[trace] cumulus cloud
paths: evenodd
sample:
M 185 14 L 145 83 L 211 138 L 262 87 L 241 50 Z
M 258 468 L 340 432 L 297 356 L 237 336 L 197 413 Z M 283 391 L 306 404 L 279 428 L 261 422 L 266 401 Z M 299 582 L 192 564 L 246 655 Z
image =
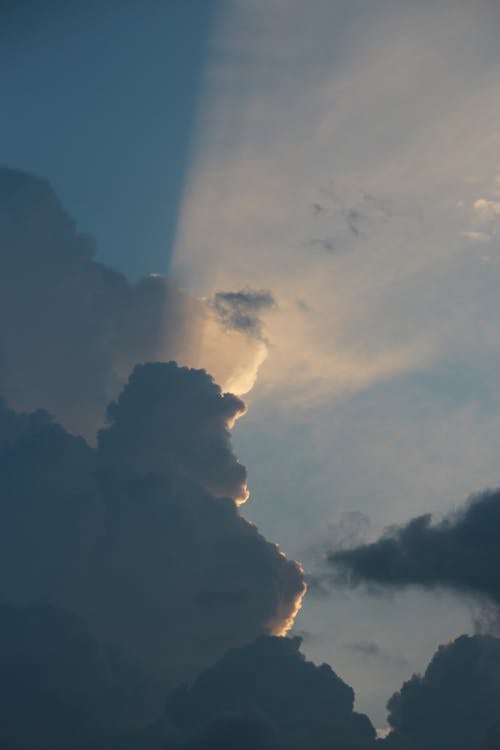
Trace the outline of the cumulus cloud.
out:
M 75 223 L 63 208 L 50 185 L 44 180 L 4 166 L 0 171 L 0 392 L 14 408 L 25 412 L 44 407 L 71 431 L 91 439 L 103 423 L 106 404 L 118 394 L 136 362 L 175 359 L 191 366 L 208 367 L 220 383 L 243 391 L 253 383 L 256 368 L 262 359 L 259 345 L 234 328 L 229 341 L 221 323 L 212 313 L 209 305 L 180 291 L 171 280 L 153 274 L 131 284 L 122 274 L 96 261 L 93 240 L 78 230 Z M 266 298 L 256 294 L 253 310 L 266 304 Z M 257 328 L 257 317 L 249 318 Z
M 382 746 L 396 750 L 475 750 L 488 747 L 490 741 L 498 730 L 497 724 L 500 717 L 500 640 L 487 636 L 461 636 L 450 644 L 440 647 L 433 657 L 423 675 L 413 675 L 388 702 L 388 720 L 392 730 Z
M 299 650 L 301 638 L 290 639 L 262 637 L 246 647 L 231 650 L 216 664 L 204 672 L 190 688 L 180 689 L 172 696 L 167 707 L 167 714 L 173 725 L 185 731 L 194 729 L 205 731 L 218 720 L 252 721 L 254 726 L 267 729 L 268 741 L 272 738 L 273 744 L 280 739 L 284 747 L 343 747 L 356 748 L 367 747 L 375 739 L 375 732 L 367 716 L 353 712 L 354 692 L 325 664 L 318 666 L 306 660 Z M 239 731 L 240 737 L 245 737 L 244 722 Z
M 81 438 L 71 436 L 45 414 L 17 415 L 4 405 L 0 412 L 2 446 L 0 452 L 0 600 L 22 605 L 47 601 L 77 614 L 99 638 L 126 652 L 152 678 L 164 687 L 191 678 L 230 647 L 243 644 L 263 633 L 284 633 L 291 625 L 305 588 L 301 566 L 289 560 L 239 515 L 236 504 L 245 494 L 246 472 L 232 454 L 228 424 L 244 408 L 239 398 L 223 394 L 206 373 L 161 363 L 136 367 L 122 395 L 108 409 L 109 426 L 100 432 L 95 450 Z
M 500 490 L 485 492 L 471 498 L 465 507 L 435 525 L 430 514 L 417 517 L 404 526 L 391 528 L 377 541 L 343 550 L 334 550 L 328 557 L 329 562 L 335 566 L 340 578 L 355 586 L 365 582 L 396 588 L 411 585 L 417 585 L 427 588 L 443 586 L 464 594 L 487 597 L 500 607 L 500 552 L 498 541 L 500 530 Z

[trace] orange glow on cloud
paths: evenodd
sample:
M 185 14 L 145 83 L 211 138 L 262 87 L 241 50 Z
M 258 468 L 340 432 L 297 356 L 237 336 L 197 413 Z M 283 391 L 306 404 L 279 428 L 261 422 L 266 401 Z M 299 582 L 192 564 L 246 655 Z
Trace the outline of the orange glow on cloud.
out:
M 296 617 L 301 608 L 304 597 L 307 591 L 307 585 L 303 577 L 304 571 L 303 567 L 300 562 L 295 561 L 295 565 L 302 578 L 302 584 L 300 590 L 296 592 L 295 597 L 290 601 L 281 601 L 273 618 L 268 624 L 270 634 L 277 636 L 286 636 L 288 632 L 292 629 Z M 283 552 L 279 551 L 279 553 L 282 557 L 286 557 Z

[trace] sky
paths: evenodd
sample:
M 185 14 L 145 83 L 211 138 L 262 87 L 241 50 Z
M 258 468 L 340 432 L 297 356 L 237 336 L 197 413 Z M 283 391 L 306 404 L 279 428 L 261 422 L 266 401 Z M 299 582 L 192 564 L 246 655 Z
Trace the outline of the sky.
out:
M 422 750 L 484 750 L 497 747 L 500 722 L 499 564 L 500 503 L 497 447 L 500 441 L 499 338 L 500 121 L 498 3 L 301 0 L 188 0 L 67 3 L 3 2 L 0 7 L 0 397 L 0 480 L 3 484 L 0 626 L 4 631 L 2 694 L 10 696 L 0 722 L 0 737 L 28 750 L 41 739 L 53 748 L 77 741 L 94 747 L 211 748 L 215 747 Z M 50 732 L 37 717 L 21 732 L 21 708 L 28 700 L 48 711 Z
M 217 3 L 192 0 L 149 1 L 143 13 L 134 1 L 86 2 L 6 2 L 1 3 L 1 95 L 2 99 L 1 148 L 2 163 L 48 178 L 80 225 L 98 240 L 99 256 L 133 278 L 149 273 L 166 273 L 175 234 L 200 95 L 200 82 L 210 30 L 218 9 Z

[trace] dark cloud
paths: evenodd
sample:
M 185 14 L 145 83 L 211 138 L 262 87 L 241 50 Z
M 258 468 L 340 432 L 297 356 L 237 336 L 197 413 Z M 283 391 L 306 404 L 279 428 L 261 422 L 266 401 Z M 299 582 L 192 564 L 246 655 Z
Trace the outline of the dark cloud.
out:
M 245 405 L 240 399 L 229 393 L 222 394 L 220 389 L 204 371 L 178 367 L 173 363 L 137 366 L 118 399 L 107 408 L 109 425 L 98 434 L 99 460 L 103 471 L 125 476 L 129 473 L 145 475 L 159 473 L 171 474 L 178 472 L 194 480 L 215 497 L 231 498 L 236 501 L 246 500 L 246 469 L 233 455 L 229 427 L 237 417 L 245 413 Z
M 178 688 L 165 698 L 166 710 L 152 724 L 140 713 L 151 685 L 122 654 L 96 639 L 76 617 L 51 606 L 12 607 L 0 605 L 0 745 L 7 750 L 65 750 L 69 747 L 79 750 L 225 750 L 293 750 L 374 750 L 374 730 L 366 716 L 353 712 L 353 691 L 325 665 L 318 667 L 306 661 L 299 651 L 300 639 L 261 637 L 246 647 L 231 650 L 216 664 L 202 673 L 191 687 Z
M 247 474 L 231 452 L 228 424 L 244 407 L 239 399 L 223 394 L 206 373 L 168 364 L 139 365 L 121 396 L 109 409 L 110 426 L 100 432 L 96 450 L 80 438 L 71 436 L 44 414 L 17 415 L 4 406 L 0 411 L 0 436 L 4 436 L 0 456 L 0 600 L 21 605 L 48 601 L 80 616 L 98 637 L 125 652 L 163 687 L 191 678 L 231 647 L 241 645 L 264 633 L 280 633 L 292 619 L 304 588 L 302 570 L 239 515 L 235 501 L 241 496 Z
M 92 437 L 103 421 L 104 409 L 126 381 L 132 367 L 138 362 L 174 357 L 180 340 L 185 334 L 184 318 L 188 301 L 167 279 L 155 276 L 146 277 L 131 285 L 123 275 L 95 261 L 93 241 L 78 230 L 75 223 L 63 209 L 50 185 L 45 180 L 3 166 L 0 170 L 0 392 L 14 408 L 25 411 L 43 408 L 56 416 L 72 432 Z
M 491 727 L 486 731 L 485 735 L 479 744 L 479 750 L 498 750 L 500 747 L 500 719 Z
M 342 580 L 356 586 L 364 582 L 393 587 L 400 587 L 414 584 L 428 588 L 443 586 L 464 594 L 488 597 L 495 605 L 500 606 L 500 496 L 500 490 L 485 492 L 471 498 L 462 510 L 433 525 L 431 514 L 415 518 L 406 525 L 389 529 L 378 541 L 348 549 L 333 551 L 328 558 L 337 570 L 337 581 Z
M 388 701 L 388 719 L 392 732 L 382 746 L 396 750 L 482 750 L 497 735 L 500 716 L 500 640 L 489 636 L 461 636 L 452 643 L 440 647 L 432 659 L 423 676 L 415 675 Z
M 227 327 L 250 335 L 257 338 L 263 338 L 263 327 L 260 317 L 261 313 L 271 309 L 276 305 L 274 297 L 269 290 L 257 290 L 246 288 L 235 292 L 227 292 L 219 291 L 214 295 L 213 306 L 222 323 Z
M 306 660 L 299 650 L 300 639 L 262 637 L 246 647 L 231 650 L 216 664 L 201 674 L 192 687 L 180 689 L 172 696 L 167 707 L 167 715 L 174 726 L 184 731 L 208 732 L 221 721 L 232 722 L 232 730 L 241 738 L 245 737 L 245 724 L 249 724 L 261 733 L 264 748 L 281 741 L 283 747 L 339 747 L 364 748 L 371 744 L 375 735 L 374 730 L 366 716 L 353 712 L 354 692 L 326 665 L 317 666 Z M 257 743 L 248 747 L 262 747 Z
M 0 746 L 6 750 L 13 748 L 61 749 L 70 747 L 86 750 L 91 747 L 109 748 L 108 740 L 110 736 L 128 731 L 133 723 L 140 722 L 140 708 L 142 699 L 148 688 L 141 675 L 117 652 L 100 643 L 86 630 L 81 621 L 65 612 L 49 606 L 16 607 L 0 604 Z

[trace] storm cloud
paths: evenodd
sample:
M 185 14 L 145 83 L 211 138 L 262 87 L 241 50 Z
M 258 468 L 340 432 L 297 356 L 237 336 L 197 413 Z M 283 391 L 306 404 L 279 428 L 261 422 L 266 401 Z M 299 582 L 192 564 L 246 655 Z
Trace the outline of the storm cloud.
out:
M 451 643 L 438 649 L 423 675 L 413 675 L 388 702 L 388 720 L 393 731 L 382 745 L 393 750 L 476 750 L 488 747 L 500 716 L 500 640 L 487 636 L 461 636 Z
M 335 568 L 337 582 L 346 582 L 354 586 L 366 583 L 398 588 L 410 585 L 417 585 L 425 588 L 446 587 L 462 594 L 488 597 L 496 606 L 500 606 L 500 548 L 498 542 L 500 534 L 500 489 L 473 496 L 460 511 L 452 514 L 437 524 L 433 524 L 431 514 L 414 518 L 404 526 L 391 528 L 377 541 L 347 549 L 334 550 L 327 558 Z
M 100 432 L 96 450 L 81 438 L 72 436 L 45 414 L 17 415 L 4 405 L 0 413 L 2 443 L 0 465 L 0 600 L 18 605 L 49 602 L 80 616 L 96 636 L 128 654 L 135 663 L 163 687 L 191 678 L 231 647 L 241 645 L 264 633 L 284 633 L 291 625 L 305 588 L 301 566 L 289 560 L 238 513 L 237 503 L 246 492 L 246 473 L 232 453 L 228 426 L 243 409 L 243 403 L 234 396 L 224 395 L 205 372 L 162 363 L 137 366 L 119 399 L 108 410 L 109 426 Z
M 299 652 L 301 638 L 277 638 L 262 636 L 249 646 L 228 651 L 220 661 L 202 674 L 190 688 L 180 689 L 172 695 L 167 707 L 167 715 L 174 726 L 185 731 L 195 729 L 206 733 L 211 727 L 220 726 L 221 720 L 241 722 L 239 736 L 243 738 L 245 725 L 256 727 L 263 736 L 264 747 L 281 742 L 280 747 L 336 747 L 362 748 L 370 746 L 376 734 L 367 716 L 353 712 L 354 692 L 325 663 L 317 667 Z M 262 747 L 259 742 L 251 747 Z

